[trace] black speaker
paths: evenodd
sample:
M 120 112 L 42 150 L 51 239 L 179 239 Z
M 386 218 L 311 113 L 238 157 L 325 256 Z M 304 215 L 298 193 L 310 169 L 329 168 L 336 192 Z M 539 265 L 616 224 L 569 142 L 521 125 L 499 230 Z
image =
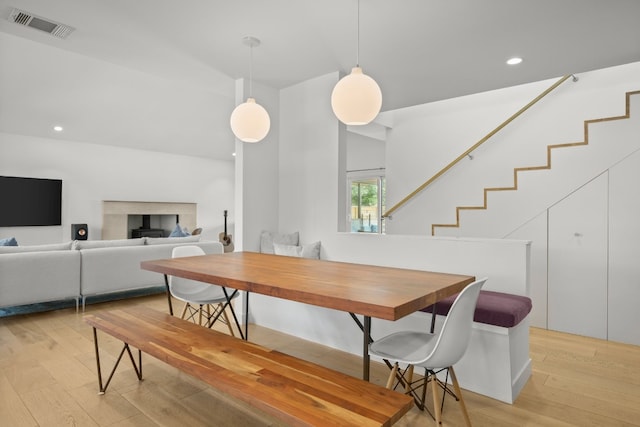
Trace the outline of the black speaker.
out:
M 72 240 L 87 240 L 88 238 L 88 229 L 87 224 L 72 224 L 71 227 L 71 236 Z

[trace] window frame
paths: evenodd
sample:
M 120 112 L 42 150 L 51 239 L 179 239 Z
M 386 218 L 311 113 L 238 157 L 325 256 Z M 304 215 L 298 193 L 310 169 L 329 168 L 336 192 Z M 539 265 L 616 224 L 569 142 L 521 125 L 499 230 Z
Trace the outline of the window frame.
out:
M 347 171 L 346 176 L 347 197 L 346 210 L 346 229 L 350 233 L 357 233 L 361 232 L 369 234 L 384 234 L 384 224 L 382 216 L 383 210 L 385 206 L 383 198 L 384 194 L 384 190 L 383 188 L 386 184 L 385 168 L 380 168 L 378 169 L 372 169 Z M 351 225 L 352 218 L 351 213 L 352 206 L 351 193 L 352 183 L 355 181 L 374 180 L 375 178 L 377 186 L 377 218 L 376 218 L 378 226 L 376 232 L 366 231 L 353 231 Z

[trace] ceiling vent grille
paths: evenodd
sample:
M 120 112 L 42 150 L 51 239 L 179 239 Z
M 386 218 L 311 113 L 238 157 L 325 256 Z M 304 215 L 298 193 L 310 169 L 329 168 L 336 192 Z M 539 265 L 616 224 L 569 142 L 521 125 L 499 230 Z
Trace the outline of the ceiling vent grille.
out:
M 69 26 L 52 21 L 15 8 L 10 13 L 8 20 L 17 24 L 33 28 L 47 33 L 58 38 L 64 39 L 72 32 L 76 29 Z

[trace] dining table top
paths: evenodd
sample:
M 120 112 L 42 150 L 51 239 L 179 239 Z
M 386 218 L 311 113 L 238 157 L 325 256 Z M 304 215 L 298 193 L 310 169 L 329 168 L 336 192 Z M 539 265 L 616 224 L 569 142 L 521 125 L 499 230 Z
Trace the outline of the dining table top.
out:
M 397 320 L 458 292 L 475 280 L 474 276 L 382 266 L 293 257 L 252 252 L 233 252 L 229 253 L 145 261 L 141 262 L 142 269 L 204 282 L 231 288 L 387 320 Z

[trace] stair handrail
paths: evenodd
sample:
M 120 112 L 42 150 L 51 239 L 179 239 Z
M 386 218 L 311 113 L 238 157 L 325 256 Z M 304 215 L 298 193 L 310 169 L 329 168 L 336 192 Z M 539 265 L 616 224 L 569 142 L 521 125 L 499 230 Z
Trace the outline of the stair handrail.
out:
M 392 213 L 405 204 L 432 183 L 443 175 L 449 170 L 494 135 L 535 104 L 571 77 L 575 83 L 578 79 L 574 74 L 569 74 L 564 76 L 527 104 L 511 116 L 482 138 L 475 144 L 451 162 L 408 195 L 392 207 L 382 214 L 382 218 L 386 218 L 390 217 Z

